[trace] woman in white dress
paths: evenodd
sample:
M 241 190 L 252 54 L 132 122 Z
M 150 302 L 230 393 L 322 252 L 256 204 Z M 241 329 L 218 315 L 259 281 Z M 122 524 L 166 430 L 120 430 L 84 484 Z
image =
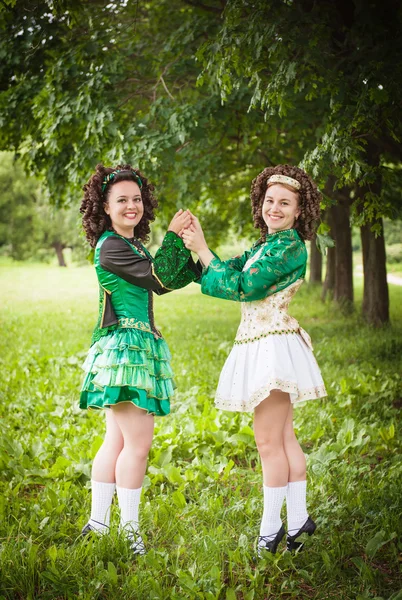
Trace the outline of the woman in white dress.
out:
M 302 169 L 286 165 L 265 168 L 253 181 L 251 191 L 252 212 L 255 226 L 261 233 L 260 239 L 242 256 L 223 262 L 209 250 L 199 221 L 193 216 L 191 227 L 183 231 L 183 239 L 187 248 L 197 253 L 203 266 L 202 293 L 212 296 L 241 302 L 242 318 L 234 344 L 221 373 L 215 400 L 217 407 L 230 411 L 254 411 L 254 427 L 255 439 L 262 462 L 264 506 L 258 542 L 258 554 L 262 554 L 264 550 L 275 553 L 286 532 L 280 516 L 285 496 L 287 508 L 287 550 L 300 550 L 303 544 L 296 540 L 304 533 L 312 535 L 317 527 L 306 509 L 306 462 L 304 454 L 296 438 L 293 426 L 293 406 L 296 402 L 324 397 L 326 392 L 319 368 L 313 353 L 310 337 L 287 312 L 288 305 L 305 278 L 307 258 L 305 240 L 311 240 L 319 217 L 320 193 L 312 180 Z

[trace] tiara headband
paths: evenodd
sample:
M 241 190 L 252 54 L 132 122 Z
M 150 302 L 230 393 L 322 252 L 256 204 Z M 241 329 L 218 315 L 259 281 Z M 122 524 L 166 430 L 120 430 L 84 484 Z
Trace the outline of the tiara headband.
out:
M 283 183 L 295 188 L 295 189 L 300 190 L 301 186 L 300 182 L 295 179 L 292 178 L 281 174 L 274 174 L 268 179 L 267 184 L 274 183 Z
M 142 188 L 142 181 L 138 175 L 133 171 L 121 169 L 119 169 L 110 173 L 105 176 L 102 182 L 102 191 L 103 193 L 106 189 L 107 185 L 115 178 L 116 174 L 126 172 L 131 174 L 135 179 L 141 190 Z

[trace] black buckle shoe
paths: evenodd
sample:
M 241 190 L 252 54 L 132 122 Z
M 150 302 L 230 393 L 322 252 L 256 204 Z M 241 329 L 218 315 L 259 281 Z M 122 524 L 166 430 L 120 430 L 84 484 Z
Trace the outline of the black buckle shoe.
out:
M 301 551 L 304 545 L 304 542 L 297 542 L 296 539 L 297 538 L 304 533 L 306 533 L 310 536 L 312 536 L 316 529 L 316 525 L 309 515 L 307 520 L 301 528 L 293 535 L 289 535 L 289 531 L 287 537 L 287 551 Z
M 141 536 L 138 532 L 132 532 L 128 533 L 127 538 L 129 540 L 130 546 L 135 556 L 136 555 L 145 555 L 146 553 L 145 545 Z
M 261 557 L 263 552 L 267 551 L 271 553 L 275 554 L 278 546 L 285 534 L 285 529 L 282 523 L 281 527 L 277 533 L 269 536 L 258 536 L 258 557 Z
M 91 534 L 91 533 L 100 534 L 104 533 L 105 532 L 99 530 L 94 527 L 89 522 L 82 528 L 81 533 L 81 537 L 85 537 Z M 109 531 L 109 527 L 102 523 L 95 521 L 94 522 L 98 523 L 104 527 L 106 531 Z

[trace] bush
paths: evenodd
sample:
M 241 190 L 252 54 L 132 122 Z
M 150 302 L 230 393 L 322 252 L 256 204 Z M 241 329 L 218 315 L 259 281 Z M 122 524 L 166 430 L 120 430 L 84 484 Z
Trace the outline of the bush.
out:
M 389 263 L 402 263 L 402 243 L 397 243 L 399 244 L 394 244 L 386 247 L 387 261 Z

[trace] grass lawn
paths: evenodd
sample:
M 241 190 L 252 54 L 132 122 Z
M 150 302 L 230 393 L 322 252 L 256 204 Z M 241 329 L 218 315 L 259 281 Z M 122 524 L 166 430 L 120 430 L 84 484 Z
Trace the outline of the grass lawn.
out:
M 232 344 L 239 320 L 239 305 L 201 296 L 197 285 L 155 299 L 156 320 L 171 348 L 178 389 L 171 416 L 158 420 L 144 488 L 141 509 L 141 525 L 149 553 L 135 561 L 117 532 L 118 514 L 114 509 L 112 535 L 84 543 L 78 536 L 90 510 L 89 485 L 91 462 L 101 443 L 104 427 L 102 412 L 86 413 L 77 408 L 81 369 L 96 318 L 98 294 L 93 270 L 89 267 L 62 269 L 50 266 L 5 264 L 1 269 L 0 408 L 0 600 L 63 599 L 270 600 L 277 599 L 402 600 L 400 531 L 402 506 L 400 485 L 402 472 L 399 416 L 402 404 L 402 287 L 390 286 L 392 327 L 371 330 L 358 315 L 362 292 L 362 278 L 356 278 L 356 311 L 347 318 L 331 304 L 320 302 L 320 289 L 305 284 L 292 303 L 292 312 L 311 335 L 329 394 L 327 399 L 306 403 L 295 410 L 295 425 L 309 462 L 309 511 L 318 524 L 317 534 L 309 540 L 307 550 L 296 556 L 284 551 L 255 563 L 252 556 L 262 510 L 261 471 L 252 433 L 252 415 L 221 412 L 213 407 L 213 396 L 219 373 Z

